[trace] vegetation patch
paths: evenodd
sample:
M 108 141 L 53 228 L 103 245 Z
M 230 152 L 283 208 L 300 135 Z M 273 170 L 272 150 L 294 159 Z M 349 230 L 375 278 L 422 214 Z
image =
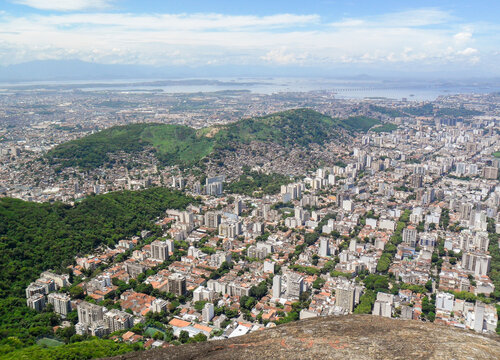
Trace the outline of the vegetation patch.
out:
M 285 185 L 293 181 L 290 177 L 279 174 L 268 174 L 255 171 L 250 171 L 247 167 L 238 180 L 229 184 L 226 188 L 228 192 L 250 196 L 256 192 L 261 192 L 264 194 L 275 194 L 280 191 L 281 185 Z
M 376 133 L 392 132 L 398 129 L 398 126 L 394 124 L 390 123 L 385 123 L 385 124 L 378 126 L 375 127 L 370 130 Z
M 49 151 L 46 156 L 49 163 L 63 167 L 79 167 L 85 169 L 91 169 L 111 163 L 110 155 L 122 152 L 132 154 L 152 149 L 153 153 L 163 165 L 176 165 L 189 166 L 197 163 L 202 159 L 221 150 L 233 150 L 238 146 L 256 141 L 279 144 L 286 147 L 300 146 L 306 147 L 312 144 L 321 144 L 340 137 L 340 129 L 351 131 L 365 131 L 379 123 L 378 120 L 364 117 L 355 117 L 342 121 L 309 109 L 296 109 L 273 114 L 267 116 L 242 120 L 228 125 L 210 127 L 198 130 L 182 125 L 145 123 L 116 126 L 82 138 L 64 143 Z

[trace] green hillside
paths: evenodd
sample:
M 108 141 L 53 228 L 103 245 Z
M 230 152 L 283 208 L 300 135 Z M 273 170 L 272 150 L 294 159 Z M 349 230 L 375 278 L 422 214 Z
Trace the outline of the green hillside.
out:
M 0 298 L 10 295 L 22 295 L 26 284 L 36 278 L 41 271 L 56 267 L 60 268 L 71 263 L 74 256 L 78 253 L 87 253 L 102 244 L 114 245 L 119 239 L 137 234 L 141 229 L 151 227 L 151 220 L 162 214 L 166 208 L 183 208 L 194 199 L 181 193 L 164 188 L 153 188 L 138 192 L 124 191 L 90 197 L 72 206 L 60 203 L 38 203 L 9 198 L 0 198 L 0 279 Z
M 238 142 L 248 142 L 254 140 L 275 143 L 287 146 L 307 146 L 312 143 L 321 144 L 339 135 L 338 131 L 339 121 L 330 117 L 309 109 L 297 109 L 277 113 L 262 117 L 250 119 L 245 119 L 229 125 L 226 130 L 226 135 L 228 139 Z
M 418 106 L 413 106 L 397 109 L 393 109 L 380 106 L 370 105 L 370 110 L 393 117 L 402 117 L 410 115 L 415 116 L 430 116 L 453 117 L 467 117 L 485 114 L 480 111 L 467 109 L 462 106 L 458 108 L 439 108 L 430 103 L 422 105 Z
M 340 128 L 350 132 L 361 131 L 365 132 L 373 126 L 379 124 L 378 120 L 365 117 L 354 117 L 343 120 L 335 119 L 310 109 L 295 109 L 256 118 L 246 119 L 227 125 L 210 127 L 198 130 L 182 125 L 144 123 L 113 127 L 88 136 L 59 145 L 47 154 L 48 162 L 65 167 L 74 166 L 84 168 L 95 168 L 110 162 L 112 154 L 123 152 L 132 154 L 150 148 L 163 165 L 193 165 L 203 158 L 223 149 L 233 149 L 239 145 L 255 141 L 260 141 L 288 146 L 299 146 L 306 147 L 311 144 L 321 144 L 340 137 Z
M 42 271 L 50 269 L 64 271 L 66 266 L 73 263 L 74 255 L 88 253 L 103 244 L 114 245 L 118 240 L 138 234 L 143 229 L 157 230 L 152 221 L 168 208 L 182 209 L 195 200 L 178 191 L 161 188 L 153 188 L 137 192 L 125 191 L 90 197 L 72 206 L 60 203 L 37 203 L 8 198 L 0 198 L 0 277 L 0 358 L 5 347 L 12 349 L 3 339 L 13 336 L 20 340 L 23 346 L 33 345 L 37 337 L 53 334 L 52 326 L 58 323 L 56 313 L 48 312 L 39 313 L 26 307 L 24 292 L 25 287 L 39 276 Z
M 203 136 L 198 136 L 196 130 L 183 125 L 139 123 L 122 126 L 116 126 L 82 138 L 64 143 L 51 150 L 47 155 L 50 162 L 59 164 L 63 167 L 76 166 L 84 168 L 96 168 L 111 161 L 110 155 L 120 152 L 131 153 L 141 152 L 147 147 L 154 148 L 157 155 L 164 164 L 187 163 L 194 159 L 198 160 L 212 152 L 214 144 L 213 140 Z
M 367 132 L 371 128 L 376 125 L 380 124 L 380 121 L 376 119 L 363 116 L 357 116 L 353 117 L 349 117 L 341 122 L 342 126 L 347 130 L 357 132 Z

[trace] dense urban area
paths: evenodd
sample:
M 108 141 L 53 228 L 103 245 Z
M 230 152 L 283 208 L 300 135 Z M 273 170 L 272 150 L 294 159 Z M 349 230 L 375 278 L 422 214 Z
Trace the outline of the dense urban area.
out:
M 0 352 L 6 359 L 60 357 L 70 353 L 91 357 L 109 356 L 139 350 L 236 337 L 300 319 L 333 315 L 362 314 L 437 323 L 481 333 L 499 333 L 500 295 L 500 94 L 470 94 L 442 96 L 433 101 L 396 100 L 384 98 L 340 99 L 331 91 L 264 95 L 243 91 L 185 94 L 150 92 L 10 89 L 0 94 Z

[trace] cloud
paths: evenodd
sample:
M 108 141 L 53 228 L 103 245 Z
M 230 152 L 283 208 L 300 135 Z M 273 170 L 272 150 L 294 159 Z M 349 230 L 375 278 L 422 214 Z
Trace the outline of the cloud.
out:
M 278 49 L 274 49 L 268 52 L 263 56 L 259 58 L 265 61 L 282 65 L 288 65 L 293 64 L 302 63 L 305 58 L 305 55 L 299 56 L 290 52 L 288 52 L 286 48 L 283 47 Z
M 0 14 L 0 28 L 10 30 L 0 34 L 0 64 L 7 64 L 38 59 L 59 59 L 72 58 L 107 63 L 134 63 L 164 65 L 179 64 L 194 66 L 207 64 L 230 65 L 268 65 L 331 66 L 337 64 L 371 64 L 382 67 L 398 64 L 412 68 L 424 66 L 445 68 L 452 64 L 459 66 L 481 61 L 491 49 L 481 41 L 482 33 L 476 34 L 477 24 L 463 24 L 446 12 L 434 9 L 417 10 L 387 14 L 379 16 L 345 19 L 336 23 L 324 23 L 319 15 L 279 14 L 266 16 L 217 14 L 213 13 L 183 14 L 81 13 L 45 14 L 34 14 L 19 16 Z M 489 32 L 488 44 L 498 43 L 498 32 Z M 497 36 L 496 43 L 491 37 Z
M 457 54 L 461 55 L 468 56 L 474 55 L 478 53 L 478 50 L 473 48 L 467 48 L 463 50 L 457 52 Z
M 457 44 L 465 44 L 469 42 L 472 38 L 472 32 L 470 31 L 463 31 L 454 35 L 453 38 Z
M 448 12 L 437 9 L 429 8 L 431 9 L 418 9 L 401 12 L 388 13 L 381 15 L 368 17 L 365 19 L 355 19 L 351 18 L 329 24 L 334 27 L 357 27 L 361 26 L 366 27 L 406 27 L 419 27 L 443 24 L 448 22 L 454 18 Z
M 13 3 L 24 5 L 37 9 L 42 10 L 69 11 L 78 11 L 90 9 L 103 9 L 110 8 L 114 0 L 12 0 Z

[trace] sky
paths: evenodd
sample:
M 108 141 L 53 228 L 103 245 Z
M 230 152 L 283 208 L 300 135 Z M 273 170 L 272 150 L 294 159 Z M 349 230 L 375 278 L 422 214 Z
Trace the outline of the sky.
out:
M 214 66 L 250 66 L 291 69 L 295 72 L 308 69 L 354 69 L 361 72 L 435 72 L 462 74 L 466 76 L 500 76 L 500 2 L 492 1 L 363 0 L 351 1 L 325 0 L 244 0 L 140 0 L 0 0 L 0 65 L 10 65 L 36 60 L 62 60 L 73 59 L 106 64 L 135 64 L 161 66 L 207 67 Z

